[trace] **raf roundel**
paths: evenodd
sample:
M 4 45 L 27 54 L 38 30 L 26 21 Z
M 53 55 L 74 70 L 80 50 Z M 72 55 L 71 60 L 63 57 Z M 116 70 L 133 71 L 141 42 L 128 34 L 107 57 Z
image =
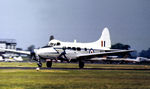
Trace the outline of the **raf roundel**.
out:
M 94 51 L 95 50 L 91 49 L 90 48 L 89 53 L 94 53 Z

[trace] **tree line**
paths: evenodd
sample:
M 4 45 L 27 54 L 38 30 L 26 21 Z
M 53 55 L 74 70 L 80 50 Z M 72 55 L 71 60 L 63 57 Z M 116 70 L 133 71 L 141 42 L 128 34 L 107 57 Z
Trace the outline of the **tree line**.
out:
M 148 50 L 142 50 L 142 51 L 138 53 L 137 51 L 131 53 L 131 57 L 135 57 L 140 56 L 141 57 L 150 58 L 150 48 L 146 49 Z M 129 45 L 128 45 L 120 43 L 117 43 L 111 46 L 112 49 L 117 49 L 128 50 L 132 47 Z

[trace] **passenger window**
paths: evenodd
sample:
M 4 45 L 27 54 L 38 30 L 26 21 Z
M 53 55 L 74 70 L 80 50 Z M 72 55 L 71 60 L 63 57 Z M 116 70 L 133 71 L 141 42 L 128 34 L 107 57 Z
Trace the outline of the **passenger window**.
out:
M 74 50 L 76 50 L 76 48 L 74 47 L 71 48 Z
M 77 47 L 77 51 L 81 51 L 81 48 L 79 47 Z
M 71 49 L 71 47 L 66 48 L 69 49 Z
M 64 50 L 67 48 L 65 47 L 61 48 Z
M 83 49 L 86 51 L 87 51 L 87 48 Z

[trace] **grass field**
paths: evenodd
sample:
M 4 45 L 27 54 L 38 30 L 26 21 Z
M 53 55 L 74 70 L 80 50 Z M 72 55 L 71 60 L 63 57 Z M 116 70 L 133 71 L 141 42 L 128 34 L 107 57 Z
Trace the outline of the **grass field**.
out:
M 9 69 L 1 69 L 0 72 L 0 89 L 150 89 L 150 70 L 43 70 L 37 71 L 34 69 L 29 70 Z M 150 66 L 148 65 L 114 65 L 94 64 L 86 64 L 86 67 L 89 68 L 102 68 L 100 67 L 107 68 L 111 68 L 109 67 L 118 68 L 116 67 L 125 68 L 150 68 Z M 13 62 L 15 63 L 9 63 L 1 62 L 0 65 L 0 67 L 8 67 L 6 66 L 13 67 L 35 67 L 37 66 L 36 63 L 19 63 Z M 68 64 L 58 63 L 54 63 L 54 67 L 72 68 L 76 68 L 79 66 L 76 64 Z

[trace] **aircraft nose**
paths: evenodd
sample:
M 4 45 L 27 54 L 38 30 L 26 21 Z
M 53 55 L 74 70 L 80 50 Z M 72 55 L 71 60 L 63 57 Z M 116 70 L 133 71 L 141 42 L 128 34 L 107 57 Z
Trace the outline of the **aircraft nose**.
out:
M 44 55 L 53 54 L 57 54 L 57 52 L 53 47 L 50 47 L 46 48 L 42 48 L 37 51 L 37 54 L 40 55 Z

